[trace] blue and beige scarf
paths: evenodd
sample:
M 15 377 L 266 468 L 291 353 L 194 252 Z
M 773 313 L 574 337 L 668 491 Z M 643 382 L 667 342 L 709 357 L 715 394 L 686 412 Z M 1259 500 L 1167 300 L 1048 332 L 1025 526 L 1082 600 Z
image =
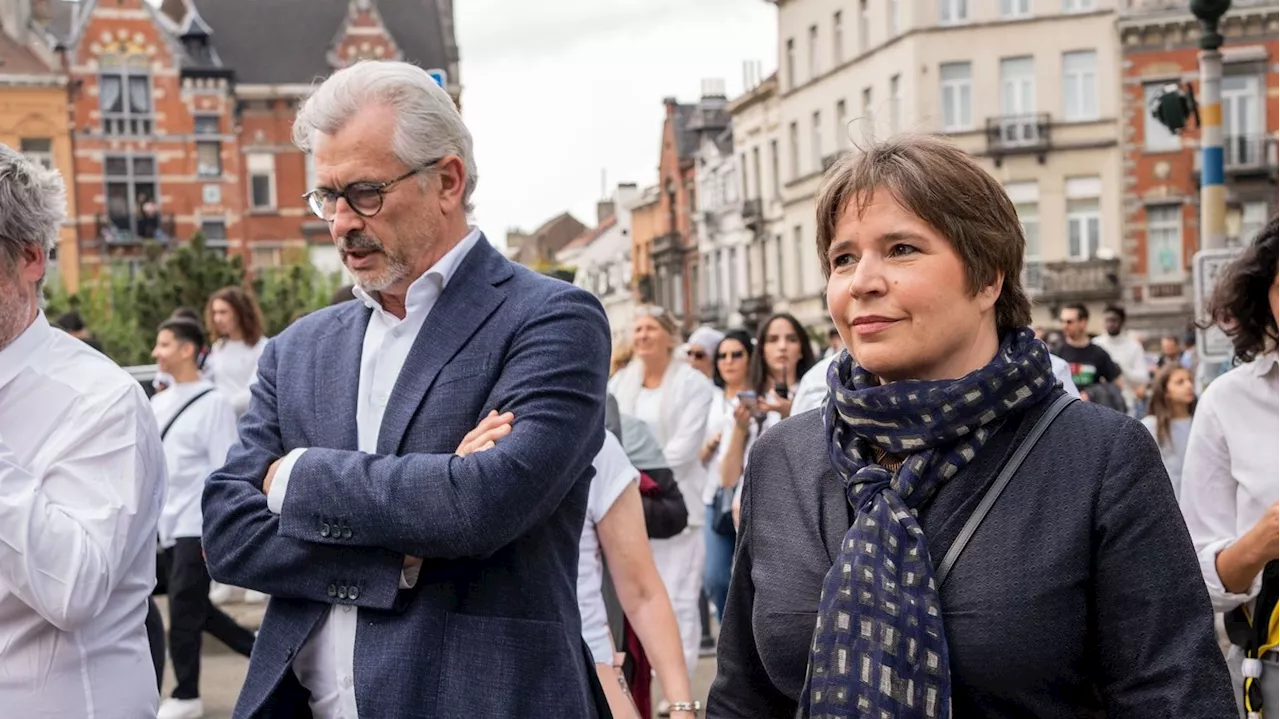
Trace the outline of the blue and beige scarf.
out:
M 896 382 L 884 385 L 844 354 L 829 369 L 830 400 L 826 409 L 825 424 L 831 463 L 841 477 L 856 515 L 834 565 L 825 578 L 811 650 L 806 685 L 800 700 L 801 717 L 875 717 L 947 719 L 950 715 L 951 680 L 940 598 L 926 539 L 915 512 L 931 498 L 941 483 L 955 476 L 975 456 L 1006 414 L 1025 409 L 1041 401 L 1056 386 L 1047 349 L 1028 328 L 1008 333 L 991 363 L 957 380 Z M 896 473 L 881 464 L 887 455 L 904 460 Z

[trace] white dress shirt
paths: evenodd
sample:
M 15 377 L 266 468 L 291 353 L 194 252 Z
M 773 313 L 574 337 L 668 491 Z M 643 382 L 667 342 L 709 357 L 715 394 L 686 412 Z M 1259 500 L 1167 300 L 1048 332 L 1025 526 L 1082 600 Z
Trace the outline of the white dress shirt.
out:
M 251 395 L 250 388 L 257 375 L 258 362 L 266 346 L 268 338 L 262 337 L 253 345 L 249 345 L 243 341 L 226 339 L 218 340 L 211 348 L 204 367 L 205 375 L 227 398 L 238 416 L 244 413 L 249 406 Z
M 0 717 L 154 718 L 159 698 L 145 628 L 148 598 L 155 584 L 156 525 L 164 499 L 165 467 L 156 423 L 140 384 L 89 345 L 50 326 L 42 313 L 12 343 L 0 350 Z
M 168 473 L 166 500 L 159 522 L 159 535 L 162 547 L 173 547 L 177 538 L 199 538 L 202 533 L 202 518 L 201 503 L 204 483 L 209 474 L 224 464 L 230 447 L 237 441 L 236 414 L 231 405 L 221 393 L 214 390 L 194 401 L 175 421 L 162 441 Z M 202 393 L 216 388 L 209 380 L 202 379 L 191 382 L 176 383 L 151 398 L 151 403 L 158 425 L 163 429 L 188 402 Z
M 1261 572 L 1246 593 L 1227 592 L 1216 570 L 1217 555 L 1251 529 L 1280 497 L 1280 485 L 1277 481 L 1280 451 L 1276 436 L 1280 433 L 1280 371 L 1275 350 L 1233 369 L 1212 382 L 1198 402 L 1182 466 L 1180 504 L 1200 562 L 1201 571 L 1215 612 L 1226 612 L 1255 599 L 1261 589 Z
M 356 286 L 356 297 L 372 309 L 362 347 L 356 420 L 359 451 L 376 455 L 378 436 L 386 407 L 405 361 L 424 322 L 461 262 L 480 239 L 480 231 L 473 230 L 409 287 L 406 295 L 404 320 L 384 311 L 378 299 Z M 301 648 L 293 663 L 293 669 L 301 684 L 310 691 L 311 710 L 316 719 L 358 719 L 354 672 L 354 656 L 359 610 L 349 605 L 334 605 Z M 278 468 L 267 497 L 269 510 L 279 514 L 282 510 L 292 469 L 305 447 L 290 451 Z M 401 581 L 402 588 L 412 586 L 417 576 L 417 568 L 406 572 Z

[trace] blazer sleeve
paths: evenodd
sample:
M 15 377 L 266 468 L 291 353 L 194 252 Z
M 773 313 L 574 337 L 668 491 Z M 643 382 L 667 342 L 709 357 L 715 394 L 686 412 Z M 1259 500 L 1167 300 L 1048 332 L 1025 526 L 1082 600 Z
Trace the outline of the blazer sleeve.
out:
M 321 545 L 285 536 L 280 531 L 280 517 L 269 510 L 261 484 L 270 465 L 284 454 L 279 428 L 276 389 L 278 343 L 269 343 L 259 364 L 259 381 L 253 385 L 253 401 L 240 423 L 240 440 L 227 454 L 226 463 L 206 480 L 203 495 L 203 527 L 202 542 L 210 575 L 217 581 L 261 591 L 271 596 L 331 603 L 336 601 L 327 590 L 339 576 L 345 585 L 359 587 L 358 598 L 347 603 L 366 608 L 389 609 L 395 607 L 403 555 L 391 551 L 350 546 L 340 547 Z
M 727 600 L 717 646 L 717 674 L 710 690 L 706 716 L 710 719 L 759 719 L 763 717 L 789 719 L 795 716 L 797 706 L 795 702 L 777 690 L 766 671 L 756 642 L 753 624 L 755 593 L 752 571 L 753 477 L 763 463 L 756 462 L 745 472 L 742 488 L 741 520 Z
M 1201 577 L 1192 544 L 1155 442 L 1140 423 L 1125 418 L 1116 432 L 1094 507 L 1093 547 L 1094 577 L 1093 622 L 1097 642 L 1094 666 L 1098 667 L 1107 715 L 1136 719 L 1168 717 L 1215 719 L 1235 715 L 1235 701 L 1228 672 L 1215 636 L 1213 612 Z
M 326 448 L 311 448 L 301 454 L 293 468 L 281 515 L 280 535 L 325 545 L 383 547 L 404 555 L 438 559 L 489 556 L 549 519 L 590 464 L 604 441 L 604 411 L 610 343 L 607 319 L 597 299 L 577 288 L 568 288 L 540 303 L 539 308 L 513 335 L 498 379 L 487 400 L 486 407 L 514 413 L 513 430 L 492 449 L 462 458 L 452 454 L 379 455 Z M 343 517 L 352 532 L 318 533 L 321 517 Z

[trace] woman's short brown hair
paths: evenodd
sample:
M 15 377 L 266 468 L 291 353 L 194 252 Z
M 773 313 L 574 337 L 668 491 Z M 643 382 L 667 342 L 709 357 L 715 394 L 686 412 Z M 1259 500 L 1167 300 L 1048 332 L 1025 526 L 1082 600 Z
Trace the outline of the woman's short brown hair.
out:
M 889 192 L 899 204 L 935 229 L 953 245 L 965 268 L 968 288 L 973 295 L 1003 276 L 1003 285 L 995 306 L 997 330 L 1003 332 L 1031 324 L 1031 303 L 1020 282 L 1026 242 L 1014 206 L 998 182 L 974 162 L 967 153 L 940 137 L 905 133 L 843 154 L 824 175 L 817 202 L 817 251 L 824 276 L 830 276 L 829 252 L 840 217 L 851 207 L 860 214 L 865 211 L 877 189 Z
M 264 333 L 264 319 L 260 308 L 253 295 L 240 286 L 228 286 L 218 290 L 210 297 L 205 310 L 205 323 L 211 338 L 222 339 L 215 328 L 212 318 L 212 305 L 215 300 L 226 301 L 235 314 L 245 343 L 251 346 L 256 345 Z
M 1277 345 L 1278 328 L 1269 303 L 1269 289 L 1276 280 L 1280 258 L 1280 230 L 1277 218 L 1273 217 L 1244 251 L 1221 272 L 1214 287 L 1208 309 L 1209 319 L 1201 325 L 1204 329 L 1215 322 L 1221 326 L 1233 343 L 1234 357 L 1237 362 L 1249 362 Z

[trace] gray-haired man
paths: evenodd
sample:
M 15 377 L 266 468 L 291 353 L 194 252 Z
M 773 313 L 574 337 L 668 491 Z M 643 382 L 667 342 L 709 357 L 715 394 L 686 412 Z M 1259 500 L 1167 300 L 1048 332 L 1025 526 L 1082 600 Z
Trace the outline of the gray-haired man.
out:
M 40 308 L 41 284 L 66 211 L 63 179 L 0 144 L 0 706 L 5 716 L 90 717 L 129 719 L 155 716 L 158 695 L 144 623 L 155 578 L 156 529 L 165 485 L 165 464 L 156 423 L 141 386 L 113 363 L 76 338 L 50 326 Z

